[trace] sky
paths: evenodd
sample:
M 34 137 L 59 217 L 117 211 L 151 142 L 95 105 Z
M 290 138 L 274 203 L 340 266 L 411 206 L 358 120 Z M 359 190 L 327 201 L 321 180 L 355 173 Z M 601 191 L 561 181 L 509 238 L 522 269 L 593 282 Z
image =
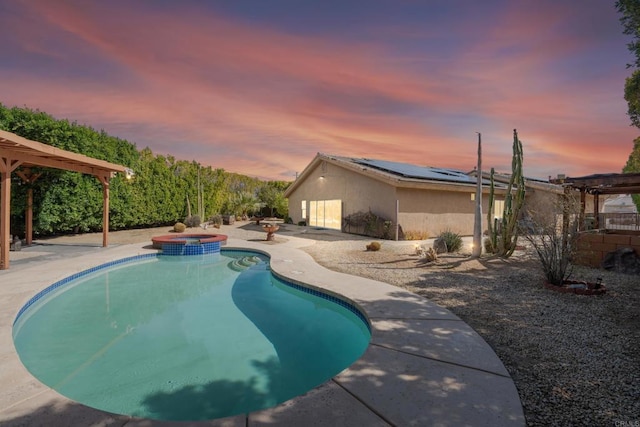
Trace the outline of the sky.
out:
M 8 107 L 27 107 L 100 130 L 161 154 L 263 179 L 291 181 L 312 161 L 316 153 L 387 160 L 470 171 L 476 165 L 478 132 L 482 138 L 482 170 L 511 171 L 513 128 L 523 143 L 525 176 L 539 178 L 621 172 L 640 130 L 629 125 L 623 83 L 632 70 L 626 66 L 633 60 L 613 1 L 597 0 L 313 0 L 120 0 L 100 1 L 0 0 L 0 103 Z

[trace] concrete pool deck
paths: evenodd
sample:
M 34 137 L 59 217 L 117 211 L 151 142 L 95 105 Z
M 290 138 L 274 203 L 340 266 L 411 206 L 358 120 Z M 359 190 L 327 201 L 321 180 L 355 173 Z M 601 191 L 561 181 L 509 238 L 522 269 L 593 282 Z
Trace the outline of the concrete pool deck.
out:
M 307 393 L 272 408 L 233 417 L 201 422 L 163 422 L 116 415 L 93 409 L 67 399 L 38 381 L 24 368 L 15 351 L 12 338 L 12 323 L 21 307 L 36 293 L 54 282 L 91 267 L 129 256 L 155 252 L 149 242 L 113 246 L 109 248 L 47 245 L 47 255 L 36 255 L 39 246 L 25 249 L 20 261 L 12 262 L 11 269 L 0 272 L 0 425 L 35 425 L 58 426 L 77 425 L 152 426 L 189 425 L 242 427 L 251 426 L 525 426 L 525 420 L 516 388 L 504 366 L 486 342 L 471 328 L 451 312 L 417 295 L 388 284 L 332 271 L 320 266 L 306 253 L 298 248 L 314 243 L 306 239 L 288 236 L 285 242 L 274 244 L 230 237 L 226 247 L 254 249 L 269 254 L 272 271 L 285 279 L 341 295 L 362 309 L 371 322 L 372 338 L 369 347 L 359 360 L 332 379 Z

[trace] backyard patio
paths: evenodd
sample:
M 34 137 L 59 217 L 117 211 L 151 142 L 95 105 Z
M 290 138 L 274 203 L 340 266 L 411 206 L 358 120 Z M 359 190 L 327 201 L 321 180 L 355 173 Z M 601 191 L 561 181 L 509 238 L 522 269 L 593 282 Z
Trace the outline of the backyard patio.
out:
M 272 242 L 265 241 L 265 232 L 253 223 L 241 223 L 220 228 L 221 233 L 266 247 L 277 247 L 303 236 L 306 242 L 300 247 L 322 265 L 333 270 L 382 281 L 424 297 L 450 310 L 479 333 L 499 356 L 516 385 L 528 425 L 605 425 L 640 419 L 637 397 L 640 393 L 640 375 L 637 368 L 640 364 L 640 317 L 637 309 L 640 297 L 637 277 L 579 267 L 580 278 L 595 279 L 601 277 L 608 290 L 606 295 L 591 297 L 554 293 L 543 288 L 541 270 L 529 249 L 518 250 L 509 261 L 491 257 L 471 260 L 466 253 L 441 255 L 437 263 L 426 263 L 415 254 L 415 241 L 392 242 L 383 240 L 380 252 L 367 252 L 364 246 L 372 240 L 328 230 L 283 224 Z M 99 235 L 86 234 L 43 240 L 29 252 L 12 252 L 12 269 L 16 272 L 41 261 L 59 259 L 60 255 L 47 249 L 56 245 L 79 257 L 79 251 L 101 251 Z M 169 227 L 151 230 L 135 230 L 110 233 L 111 242 L 116 246 L 139 242 L 151 242 L 151 235 L 165 234 Z

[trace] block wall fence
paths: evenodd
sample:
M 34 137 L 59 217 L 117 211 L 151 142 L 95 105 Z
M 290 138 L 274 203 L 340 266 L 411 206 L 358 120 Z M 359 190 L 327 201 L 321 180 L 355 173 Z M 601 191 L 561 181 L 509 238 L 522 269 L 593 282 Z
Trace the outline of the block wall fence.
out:
M 577 263 L 583 265 L 597 268 L 601 268 L 603 260 L 607 253 L 614 251 L 621 248 L 630 247 L 634 249 L 639 256 L 640 254 L 640 235 L 613 234 L 597 233 L 586 233 L 581 235 L 578 241 L 578 252 Z

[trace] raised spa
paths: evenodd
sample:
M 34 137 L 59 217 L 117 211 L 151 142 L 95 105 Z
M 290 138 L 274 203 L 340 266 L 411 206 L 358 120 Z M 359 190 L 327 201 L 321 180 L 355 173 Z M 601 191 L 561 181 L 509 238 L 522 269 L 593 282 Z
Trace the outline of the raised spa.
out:
M 227 235 L 195 234 L 182 234 L 178 235 L 166 235 L 153 237 L 152 241 L 154 249 L 161 249 L 164 255 L 201 255 L 219 253 L 222 245 L 226 244 L 227 239 Z

